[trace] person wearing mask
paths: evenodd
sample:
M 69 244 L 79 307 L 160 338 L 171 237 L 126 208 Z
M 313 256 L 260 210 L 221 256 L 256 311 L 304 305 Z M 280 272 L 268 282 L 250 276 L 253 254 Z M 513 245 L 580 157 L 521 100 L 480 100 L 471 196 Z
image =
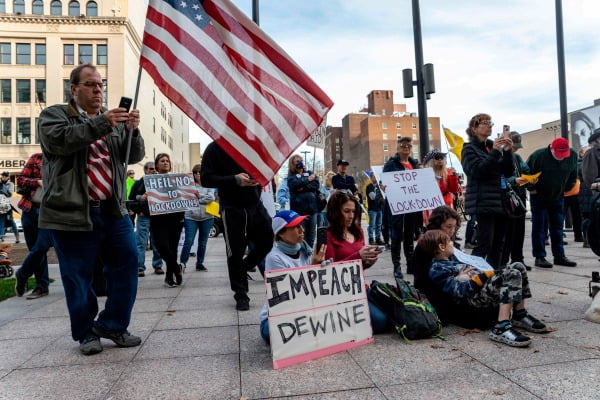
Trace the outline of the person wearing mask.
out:
M 577 154 L 570 148 L 568 140 L 562 137 L 553 140 L 549 146 L 537 150 L 529 156 L 527 163 L 532 174 L 541 173 L 537 182 L 529 187 L 530 193 L 532 228 L 531 236 L 533 257 L 535 257 L 535 266 L 542 268 L 552 268 L 554 264 L 569 267 L 576 267 L 576 263 L 565 256 L 563 238 L 564 212 L 564 193 L 575 187 L 577 176 Z M 546 224 L 549 228 L 552 253 L 554 258 L 553 263 L 546 260 L 545 240 L 546 232 Z
M 502 252 L 506 236 L 507 226 L 506 221 L 508 217 L 504 209 L 503 200 L 506 189 L 506 179 L 512 176 L 514 172 L 512 145 L 512 139 L 506 136 L 502 136 L 492 141 L 489 138 L 492 132 L 493 123 L 489 114 L 481 113 L 472 117 L 466 130 L 470 141 L 463 146 L 461 163 L 468 178 L 465 199 L 465 213 L 470 214 L 475 214 L 477 219 L 477 245 L 471 254 L 485 258 L 494 269 L 500 268 Z
M 198 233 L 198 242 L 196 254 L 196 271 L 207 271 L 207 268 L 203 265 L 206 251 L 206 246 L 209 236 L 210 231 L 213 225 L 214 217 L 206 212 L 206 205 L 211 202 L 215 201 L 215 196 L 214 189 L 206 188 L 201 185 L 201 167 L 198 163 L 192 169 L 199 205 L 198 207 L 187 210 L 184 215 L 184 222 L 185 238 L 180 257 L 180 262 L 184 271 L 190 255 L 190 251 L 195 239 L 196 233 Z
M 149 238 L 153 254 L 152 259 L 152 265 L 155 274 L 160 275 L 164 274 L 162 259 L 155 246 L 153 237 L 150 234 L 150 213 L 147 201 L 142 201 L 142 197 L 146 191 L 143 176 L 135 182 L 130 191 L 129 198 L 130 202 L 130 207 L 137 215 L 137 221 L 135 233 L 138 256 L 138 276 L 141 277 L 145 276 L 145 255 Z M 156 172 L 154 161 L 149 161 L 144 164 L 144 175 L 155 174 Z
M 130 112 L 123 108 L 103 109 L 104 83 L 99 71 L 91 64 L 82 64 L 72 70 L 70 76 L 71 101 L 67 104 L 57 104 L 44 109 L 39 115 L 38 130 L 43 154 L 42 173 L 44 192 L 39 217 L 39 228 L 51 230 L 55 251 L 57 255 L 71 323 L 72 338 L 80 343 L 79 351 L 86 356 L 103 351 L 100 337 L 110 339 L 122 348 L 141 345 L 141 338 L 127 332 L 137 292 L 137 254 L 132 224 L 125 206 L 125 164 L 133 164 L 142 160 L 145 153 L 144 142 L 139 130 L 140 112 L 135 109 Z M 103 258 L 107 297 L 103 311 L 98 314 L 98 302 L 92 284 L 94 266 L 97 259 L 106 249 L 110 249 L 110 257 Z M 129 147 L 129 158 L 125 159 Z
M 402 277 L 401 266 L 400 264 L 402 245 L 404 246 L 404 254 L 406 259 L 407 269 L 407 273 L 413 273 L 413 266 L 412 262 L 414 249 L 414 242 L 416 229 L 422 225 L 422 212 L 396 215 L 389 215 L 389 222 L 391 245 L 391 258 L 394 269 L 395 276 Z M 418 168 L 418 162 L 411 157 L 412 149 L 412 139 L 409 137 L 401 137 L 398 141 L 396 154 L 385 163 L 383 168 L 383 172 L 411 170 Z M 390 208 L 387 199 L 384 207 L 387 213 Z
M 320 186 L 319 180 L 313 172 L 306 169 L 302 159 L 299 155 L 295 154 L 290 157 L 288 165 L 288 175 L 287 182 L 290 193 L 290 209 L 301 215 L 309 216 L 302 222 L 304 229 L 305 240 L 311 248 L 313 245 L 316 233 L 317 217 L 318 210 L 317 201 L 317 196 Z
M 227 263 L 231 287 L 238 311 L 247 311 L 250 307 L 248 292 L 248 272 L 264 259 L 273 246 L 273 233 L 271 225 L 271 219 L 261 201 L 262 190 L 258 182 L 254 179 L 227 153 L 214 141 L 207 146 L 202 158 L 201 169 L 201 181 L 203 186 L 218 189 L 221 215 L 225 230 L 224 235 L 227 252 Z M 244 257 L 249 240 L 253 242 L 253 249 Z

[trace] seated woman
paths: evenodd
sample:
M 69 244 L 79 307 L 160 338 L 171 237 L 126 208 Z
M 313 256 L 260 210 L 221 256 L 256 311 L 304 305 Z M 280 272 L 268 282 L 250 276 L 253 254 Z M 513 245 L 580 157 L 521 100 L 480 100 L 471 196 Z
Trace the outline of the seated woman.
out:
M 361 217 L 361 207 L 354 196 L 337 190 L 331 195 L 327 205 L 327 217 L 329 224 L 327 231 L 327 248 L 325 254 L 326 259 L 332 259 L 336 261 L 342 261 L 362 259 L 363 269 L 368 269 L 376 262 L 381 250 L 376 246 L 365 246 L 364 234 L 360 225 Z M 369 301 L 369 308 L 373 333 L 380 333 L 386 330 L 390 325 L 386 315 L 376 306 Z
M 425 294 L 436 310 L 440 319 L 445 326 L 451 323 L 469 329 L 475 328 L 488 329 L 494 324 L 498 311 L 496 306 L 478 308 L 472 307 L 465 303 L 454 301 L 434 285 L 429 276 L 430 265 L 434 255 L 424 250 L 419 241 L 414 250 L 413 264 L 415 268 L 414 277 L 414 286 Z M 430 213 L 427 230 L 440 229 L 454 240 L 460 226 L 460 217 L 456 211 L 446 206 L 439 206 Z
M 313 252 L 312 250 L 304 240 L 304 230 L 302 224 L 303 220 L 309 216 L 302 216 L 291 210 L 284 210 L 279 212 L 273 217 L 272 226 L 275 237 L 275 245 L 265 259 L 265 270 L 274 270 L 298 267 L 315 264 L 320 264 L 324 259 L 324 255 L 327 247 L 323 245 L 319 252 Z M 260 314 L 260 334 L 268 345 L 270 340 L 268 321 L 268 308 L 265 302 Z
M 513 326 L 522 328 L 530 332 L 539 333 L 549 332 L 547 326 L 529 314 L 525 308 L 525 299 L 531 297 L 526 269 L 522 263 L 514 263 L 501 270 L 479 268 L 462 263 L 453 257 L 454 249 L 452 238 L 440 230 L 430 230 L 424 234 L 420 241 L 420 245 L 428 252 L 434 255 L 429 275 L 434 285 L 448 295 L 453 300 L 463 301 L 473 307 L 488 307 L 494 305 L 499 305 L 497 321 L 489 335 L 489 339 L 515 347 L 526 347 L 531 343 L 531 339 L 513 328 Z

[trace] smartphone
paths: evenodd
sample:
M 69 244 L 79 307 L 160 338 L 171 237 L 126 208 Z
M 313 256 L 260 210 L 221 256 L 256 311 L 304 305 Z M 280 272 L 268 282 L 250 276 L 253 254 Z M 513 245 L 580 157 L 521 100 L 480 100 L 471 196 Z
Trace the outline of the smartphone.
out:
M 326 244 L 327 240 L 327 227 L 319 227 L 318 229 L 317 227 L 316 241 L 317 245 L 316 250 L 317 248 L 317 252 L 320 251 L 321 247 Z
M 510 138 L 511 136 L 510 126 L 508 125 L 503 125 L 503 136 L 506 138 Z
M 128 97 L 121 97 L 118 107 L 121 108 L 125 108 L 128 113 L 132 104 L 132 99 Z
M 378 245 L 376 249 L 378 252 L 382 252 L 385 251 L 386 247 L 383 245 L 379 246 Z

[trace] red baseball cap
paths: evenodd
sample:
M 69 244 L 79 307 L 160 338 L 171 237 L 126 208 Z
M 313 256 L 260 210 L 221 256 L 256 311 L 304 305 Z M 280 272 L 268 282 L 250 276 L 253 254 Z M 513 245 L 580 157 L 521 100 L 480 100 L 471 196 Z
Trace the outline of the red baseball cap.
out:
M 561 137 L 553 140 L 550 146 L 556 158 L 564 159 L 570 156 L 570 150 L 569 141 L 566 139 Z

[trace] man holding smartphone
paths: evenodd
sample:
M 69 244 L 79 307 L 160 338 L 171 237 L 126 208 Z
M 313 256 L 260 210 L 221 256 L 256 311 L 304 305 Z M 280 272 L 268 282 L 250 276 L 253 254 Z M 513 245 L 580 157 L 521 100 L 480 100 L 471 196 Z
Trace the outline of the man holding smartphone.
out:
M 72 99 L 69 103 L 50 106 L 41 112 L 38 126 L 43 156 L 42 173 L 44 193 L 39 216 L 39 228 L 50 229 L 59 263 L 71 324 L 72 338 L 80 343 L 80 352 L 86 356 L 103 351 L 100 337 L 110 339 L 120 347 L 138 346 L 141 342 L 140 337 L 134 336 L 127 331 L 137 291 L 137 254 L 132 224 L 123 201 L 124 192 L 125 166 L 142 160 L 144 156 L 144 143 L 139 130 L 140 114 L 138 110 L 128 112 L 125 108 L 103 109 L 103 82 L 99 71 L 91 64 L 82 64 L 71 71 L 70 80 Z M 97 298 L 92 286 L 94 264 L 99 256 L 103 260 L 107 299 L 104 310 L 98 314 Z M 128 140 L 132 140 L 129 159 L 125 160 Z M 104 257 L 108 248 L 111 252 L 110 257 Z

